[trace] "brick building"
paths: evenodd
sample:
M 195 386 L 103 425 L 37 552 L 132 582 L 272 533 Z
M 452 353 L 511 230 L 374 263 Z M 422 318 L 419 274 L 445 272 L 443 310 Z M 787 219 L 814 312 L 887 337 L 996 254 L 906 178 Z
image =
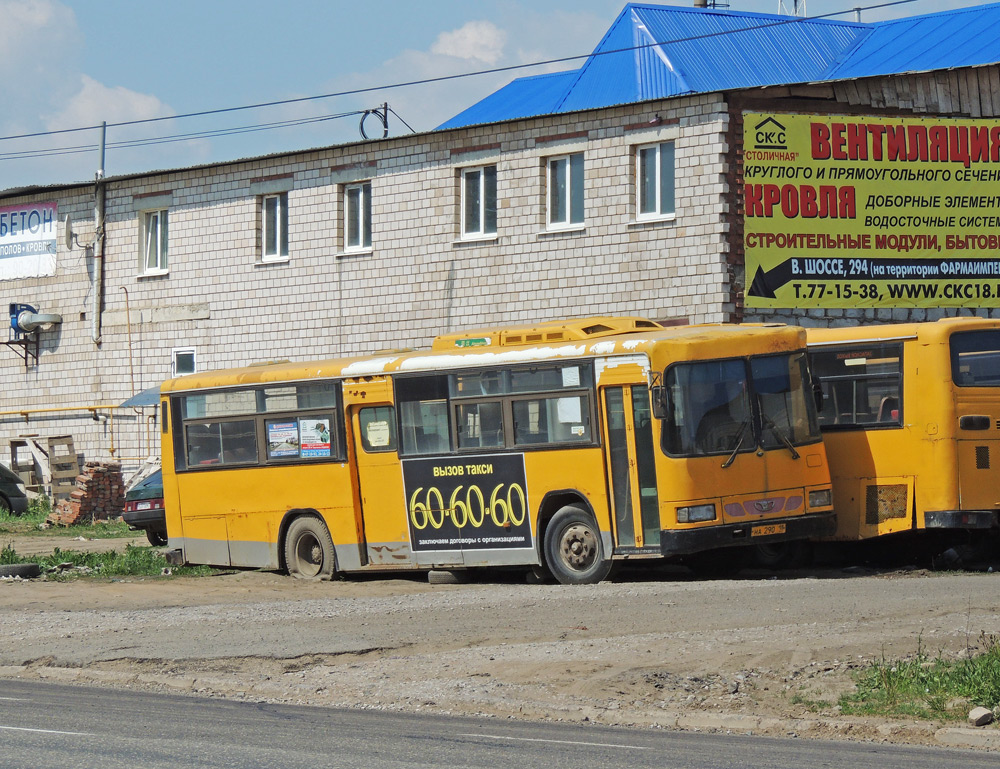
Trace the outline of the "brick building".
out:
M 100 182 L 0 192 L 0 211 L 38 225 L 38 241 L 54 244 L 44 259 L 0 260 L 0 282 L 7 300 L 62 319 L 29 332 L 12 331 L 10 349 L 0 354 L 5 389 L 0 398 L 0 447 L 17 434 L 72 434 L 87 459 L 121 458 L 127 464 L 159 449 L 155 408 L 115 408 L 130 396 L 176 373 L 242 365 L 268 359 L 329 357 L 428 344 L 434 335 L 462 328 L 586 315 L 631 314 L 673 322 L 769 320 L 816 323 L 926 319 L 960 311 L 953 308 L 871 308 L 747 307 L 742 194 L 744 115 L 797 113 L 994 118 L 1000 109 L 999 48 L 963 44 L 999 26 L 1000 5 L 884 25 L 802 20 L 664 6 L 629 5 L 581 70 L 518 80 L 432 132 L 175 170 L 109 178 Z M 917 25 L 931 23 L 940 28 L 966 13 L 963 38 L 928 40 L 912 65 L 872 52 L 905 49 Z M 708 29 L 727 32 L 688 46 L 652 42 L 694 37 Z M 99 239 L 96 212 L 104 200 L 104 229 Z

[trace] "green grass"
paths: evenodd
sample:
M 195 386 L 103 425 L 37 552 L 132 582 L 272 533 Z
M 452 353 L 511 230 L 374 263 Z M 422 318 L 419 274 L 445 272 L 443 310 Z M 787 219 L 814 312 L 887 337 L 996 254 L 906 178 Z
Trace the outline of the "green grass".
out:
M 123 552 L 107 551 L 99 553 L 84 552 L 55 548 L 50 555 L 20 556 L 9 544 L 0 551 L 0 564 L 8 564 L 32 562 L 40 565 L 47 579 L 65 579 L 87 577 L 163 576 L 168 565 L 162 553 L 155 548 L 128 544 Z M 180 567 L 170 566 L 170 576 L 207 576 L 218 572 L 206 566 Z
M 976 649 L 965 659 L 947 660 L 939 655 L 931 660 L 918 644 L 917 654 L 911 659 L 897 661 L 879 660 L 859 672 L 856 677 L 856 691 L 840 698 L 841 713 L 849 714 L 914 717 L 928 719 L 949 719 L 964 718 L 972 707 L 981 706 L 991 709 L 1000 708 L 1000 636 L 981 633 Z
M 0 512 L 0 534 L 47 537 L 84 537 L 88 539 L 104 539 L 136 536 L 137 532 L 131 531 L 123 521 L 101 521 L 71 526 L 55 526 L 41 528 L 51 511 L 51 503 L 47 496 L 42 495 L 31 500 L 27 511 L 21 516 L 11 515 L 5 512 Z
M 790 700 L 791 704 L 799 705 L 811 712 L 815 713 L 819 713 L 827 711 L 833 707 L 835 703 L 825 700 L 811 698 L 802 693 L 795 693 Z

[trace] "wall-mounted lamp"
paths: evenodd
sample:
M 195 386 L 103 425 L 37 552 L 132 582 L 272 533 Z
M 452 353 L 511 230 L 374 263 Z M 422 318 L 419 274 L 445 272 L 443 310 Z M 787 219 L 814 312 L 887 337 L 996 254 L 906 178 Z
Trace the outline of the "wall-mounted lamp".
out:
M 649 120 L 649 125 L 660 125 L 662 122 L 662 118 L 658 115 L 654 115 L 654 117 Z

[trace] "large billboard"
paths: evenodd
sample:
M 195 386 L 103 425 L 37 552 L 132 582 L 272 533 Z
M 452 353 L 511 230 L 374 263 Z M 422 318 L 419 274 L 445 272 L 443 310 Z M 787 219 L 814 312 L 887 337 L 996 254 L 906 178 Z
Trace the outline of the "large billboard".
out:
M 57 238 L 56 233 L 57 208 L 55 202 L 0 207 L 0 280 L 55 275 Z
M 1000 122 L 988 120 L 748 113 L 744 113 L 744 236 L 746 275 L 745 305 L 749 307 L 835 308 L 1000 307 Z

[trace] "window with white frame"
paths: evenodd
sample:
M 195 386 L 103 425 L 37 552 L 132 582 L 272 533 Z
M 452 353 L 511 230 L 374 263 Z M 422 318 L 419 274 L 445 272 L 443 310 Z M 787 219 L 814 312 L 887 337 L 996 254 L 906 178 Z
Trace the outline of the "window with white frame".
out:
M 344 251 L 362 251 L 371 249 L 372 243 L 372 197 L 371 181 L 345 185 L 344 190 Z
M 638 197 L 636 215 L 636 219 L 649 219 L 669 217 L 675 213 L 675 158 L 673 141 L 640 146 L 636 148 L 636 173 Z
M 142 274 L 158 274 L 165 273 L 168 268 L 167 256 L 168 252 L 168 213 L 166 209 L 142 212 L 142 239 L 141 270 Z
M 172 357 L 171 372 L 173 377 L 177 377 L 195 373 L 196 371 L 196 352 L 195 348 L 188 347 L 186 348 L 176 348 L 172 350 Z
M 284 259 L 288 257 L 288 195 L 286 191 L 278 194 L 270 194 L 261 196 L 262 247 L 261 254 L 263 261 Z
M 481 167 L 463 169 L 462 174 L 462 228 L 461 233 L 463 238 L 474 238 L 495 235 L 497 231 L 497 168 L 495 164 Z
M 548 193 L 547 224 L 549 228 L 564 228 L 582 225 L 584 221 L 584 153 L 575 153 L 567 155 L 548 158 L 547 164 Z

